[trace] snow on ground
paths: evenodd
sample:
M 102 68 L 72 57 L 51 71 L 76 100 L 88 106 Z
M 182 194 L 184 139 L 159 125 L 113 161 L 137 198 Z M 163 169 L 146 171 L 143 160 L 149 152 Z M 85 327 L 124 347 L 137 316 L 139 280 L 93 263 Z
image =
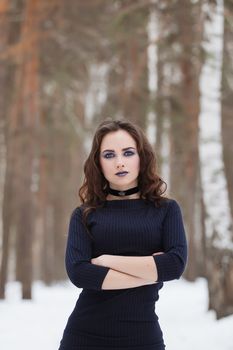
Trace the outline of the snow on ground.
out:
M 33 288 L 33 301 L 24 301 L 20 300 L 20 284 L 14 282 L 8 283 L 7 290 L 7 297 L 5 301 L 0 301 L 0 350 L 57 350 L 59 345 L 60 339 L 68 317 L 74 307 L 77 298 L 81 290 L 77 288 L 67 281 L 66 283 L 47 287 L 41 282 L 34 283 Z M 163 332 L 167 350 L 233 350 L 233 315 L 216 321 L 214 312 L 207 311 L 208 297 L 206 279 L 200 278 L 194 283 L 190 283 L 182 279 L 165 283 L 160 293 L 160 298 L 156 305 L 156 309 Z

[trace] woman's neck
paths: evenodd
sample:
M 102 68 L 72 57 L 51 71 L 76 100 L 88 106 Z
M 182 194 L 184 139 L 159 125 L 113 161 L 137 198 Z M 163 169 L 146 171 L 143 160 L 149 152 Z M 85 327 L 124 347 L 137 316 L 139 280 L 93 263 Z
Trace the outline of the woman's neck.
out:
M 116 196 L 109 194 L 107 195 L 106 200 L 118 200 L 133 199 L 139 199 L 140 197 L 140 192 L 130 195 L 126 196 Z

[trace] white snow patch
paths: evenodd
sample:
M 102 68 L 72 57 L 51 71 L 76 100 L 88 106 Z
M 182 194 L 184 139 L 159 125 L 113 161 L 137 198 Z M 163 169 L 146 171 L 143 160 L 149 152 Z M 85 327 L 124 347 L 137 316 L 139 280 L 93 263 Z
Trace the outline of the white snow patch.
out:
M 24 301 L 20 300 L 20 296 L 21 288 L 19 283 L 11 282 L 7 284 L 7 295 L 6 300 L 0 302 L 0 339 L 1 349 L 6 350 L 24 349 L 25 350 L 57 350 L 68 318 L 74 307 L 81 290 L 75 287 L 68 281 L 62 284 L 58 284 L 51 287 L 46 287 L 42 282 L 35 282 L 33 285 L 33 301 Z M 200 349 L 223 350 L 233 350 L 233 340 L 232 336 L 233 322 L 233 316 L 229 316 L 218 321 L 215 318 L 215 313 L 211 311 L 207 311 L 208 300 L 207 287 L 207 281 L 202 278 L 193 283 L 188 282 L 182 279 L 175 281 L 166 282 L 160 292 L 160 298 L 156 305 L 156 312 L 159 317 L 160 326 L 163 332 L 166 345 L 166 350 L 195 350 Z

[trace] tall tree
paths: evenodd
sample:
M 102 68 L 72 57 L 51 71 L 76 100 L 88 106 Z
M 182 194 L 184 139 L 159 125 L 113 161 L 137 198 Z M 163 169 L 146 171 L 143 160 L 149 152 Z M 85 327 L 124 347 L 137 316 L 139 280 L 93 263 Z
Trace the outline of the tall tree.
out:
M 198 149 L 198 127 L 199 105 L 199 79 L 201 67 L 201 50 L 202 24 L 202 15 L 201 2 L 183 1 L 166 1 L 160 7 L 160 35 L 159 50 L 161 51 L 163 63 L 160 63 L 164 77 L 162 82 L 162 73 L 160 71 L 160 84 L 163 83 L 164 87 L 160 93 L 160 100 L 165 101 L 161 106 L 161 102 L 157 107 L 163 106 L 165 113 L 169 115 L 170 133 L 170 180 L 171 192 L 182 205 L 189 245 L 189 259 L 185 274 L 186 278 L 193 281 L 199 274 L 197 267 L 197 256 L 203 254 L 199 239 L 197 239 L 195 223 L 196 203 L 196 196 L 198 173 L 198 164 L 199 160 Z M 163 100 L 161 97 L 163 92 Z
M 233 222 L 233 166 L 232 162 L 233 148 L 232 138 L 233 130 L 233 126 L 232 109 L 233 105 L 232 96 L 233 90 L 232 86 L 233 76 L 233 60 L 232 62 L 233 52 L 232 42 L 233 38 L 233 5 L 231 1 L 225 0 L 224 3 L 224 21 L 223 54 L 222 79 L 222 102 L 221 106 L 222 112 L 222 130 L 223 152 L 224 163 L 226 176 L 228 193 L 232 220 Z
M 206 56 L 204 65 L 201 76 L 201 102 L 200 125 L 200 137 L 201 175 L 202 185 L 204 192 L 206 240 L 206 274 L 208 281 L 209 303 L 209 308 L 216 311 L 217 318 L 223 317 L 233 312 L 233 305 L 231 293 L 233 285 L 232 274 L 233 238 L 232 237 L 232 218 L 230 212 L 230 208 L 228 190 L 226 180 L 226 172 L 224 165 L 222 143 L 222 133 L 224 139 L 227 134 L 224 130 L 224 125 L 221 135 L 221 95 L 225 100 L 227 89 L 224 82 L 226 69 L 231 68 L 226 66 L 225 67 L 228 50 L 224 43 L 226 32 L 224 34 L 224 13 L 223 2 L 218 0 L 216 3 L 211 3 L 206 4 L 207 14 L 204 27 L 205 31 L 205 40 L 203 44 L 206 52 Z M 222 111 L 223 124 L 228 120 L 227 115 L 224 109 Z M 228 149 L 225 138 L 224 142 L 226 155 Z M 221 88 L 221 76 L 223 81 Z
M 22 284 L 22 297 L 26 299 L 31 298 L 31 286 L 33 278 L 32 251 L 32 247 L 34 231 L 35 200 L 32 185 L 32 179 L 35 171 L 34 166 L 34 162 L 36 151 L 36 132 L 39 122 L 39 71 L 39 54 L 38 50 L 39 36 L 39 27 L 40 15 L 39 0 L 32 1 L 28 0 L 25 3 L 24 16 L 24 20 L 22 24 L 21 41 L 21 51 L 19 54 L 19 60 L 15 75 L 15 99 L 11 114 L 11 126 L 13 133 L 11 133 L 11 137 L 17 136 L 13 142 L 17 143 L 16 176 L 16 187 L 18 195 L 17 200 L 17 272 L 17 278 Z
M 9 221 L 7 217 L 6 207 L 1 207 L 2 203 L 0 198 L 0 208 L 2 209 L 3 219 L 2 247 L 2 251 L 0 255 L 1 259 L 0 268 L 0 298 L 4 298 L 5 292 L 5 285 L 7 277 L 7 270 L 9 255 Z M 0 57 L 1 62 L 0 67 L 0 86 L 1 90 L 0 99 L 0 129 L 1 149 L 6 148 L 5 141 L 5 118 L 6 106 L 5 102 L 6 98 L 6 87 L 7 77 L 6 60 L 2 61 Z M 9 8 L 9 2 L 6 0 L 0 2 L 0 13 L 1 19 L 0 26 L 1 48 L 0 53 L 2 54 L 7 48 L 9 32 L 9 22 L 8 18 Z M 3 152 L 1 150 L 0 155 L 0 192 L 4 191 L 4 184 L 5 180 L 2 175 L 4 171 L 3 165 L 5 161 Z M 7 190 L 10 190 L 9 186 Z

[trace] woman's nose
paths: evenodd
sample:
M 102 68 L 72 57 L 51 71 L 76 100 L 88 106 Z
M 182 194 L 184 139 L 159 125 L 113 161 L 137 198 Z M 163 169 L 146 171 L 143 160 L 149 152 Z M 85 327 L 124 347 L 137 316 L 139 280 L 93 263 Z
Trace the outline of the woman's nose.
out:
M 124 167 L 124 164 L 117 164 L 117 168 Z
M 122 167 L 124 167 L 124 163 L 122 158 L 121 157 L 117 157 L 117 168 Z

